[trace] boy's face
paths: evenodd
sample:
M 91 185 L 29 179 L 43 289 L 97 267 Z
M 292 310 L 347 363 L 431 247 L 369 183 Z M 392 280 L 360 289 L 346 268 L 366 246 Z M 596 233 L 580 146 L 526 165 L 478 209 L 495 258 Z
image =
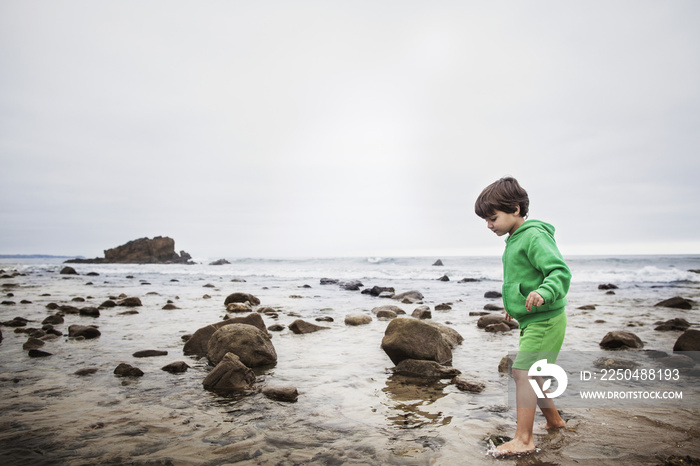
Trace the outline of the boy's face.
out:
M 511 234 L 524 222 L 524 218 L 519 215 L 519 206 L 514 213 L 507 213 L 502 211 L 496 210 L 493 215 L 485 218 L 488 228 L 500 237 L 506 234 L 506 233 Z

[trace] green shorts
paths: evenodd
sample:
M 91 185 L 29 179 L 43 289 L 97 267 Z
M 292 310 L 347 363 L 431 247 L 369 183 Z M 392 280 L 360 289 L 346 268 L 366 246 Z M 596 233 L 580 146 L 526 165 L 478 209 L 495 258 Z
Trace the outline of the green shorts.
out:
M 555 362 L 562 345 L 564 339 L 567 321 L 565 311 L 560 314 L 544 321 L 530 323 L 526 328 L 521 329 L 518 352 L 512 367 L 518 369 L 529 370 L 532 365 L 537 361 L 545 358 L 550 364 Z

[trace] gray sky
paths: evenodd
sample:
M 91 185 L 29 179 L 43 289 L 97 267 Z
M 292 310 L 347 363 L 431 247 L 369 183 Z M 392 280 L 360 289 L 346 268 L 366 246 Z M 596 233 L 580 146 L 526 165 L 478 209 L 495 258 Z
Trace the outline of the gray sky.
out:
M 103 250 L 142 236 L 173 236 L 177 247 L 199 257 L 495 254 L 504 245 L 473 212 L 474 200 L 484 186 L 505 175 L 514 175 L 530 193 L 531 217 L 554 223 L 562 253 L 700 253 L 700 181 L 700 28 L 699 1 L 315 1 L 66 1 L 2 0 L 0 8 L 0 253 L 41 253 L 101 256 Z

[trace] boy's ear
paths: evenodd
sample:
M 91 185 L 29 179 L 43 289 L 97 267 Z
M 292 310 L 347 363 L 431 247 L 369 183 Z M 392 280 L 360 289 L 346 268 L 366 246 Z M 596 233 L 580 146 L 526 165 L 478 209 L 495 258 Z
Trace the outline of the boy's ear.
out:
M 513 214 L 517 216 L 521 215 L 520 214 L 520 206 L 518 205 L 517 207 L 516 205 L 516 209 Z

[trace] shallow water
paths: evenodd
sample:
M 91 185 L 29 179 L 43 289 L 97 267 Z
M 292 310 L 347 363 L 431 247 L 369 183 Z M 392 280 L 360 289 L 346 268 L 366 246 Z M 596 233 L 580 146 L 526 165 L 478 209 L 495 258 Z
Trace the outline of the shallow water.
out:
M 111 295 L 139 296 L 144 304 L 136 315 L 120 315 L 122 307 L 101 310 L 99 319 L 69 314 L 58 328 L 66 334 L 42 347 L 53 356 L 30 359 L 21 347 L 28 337 L 4 326 L 0 351 L 0 452 L 6 464 L 168 463 L 179 464 L 492 464 L 496 460 L 486 455 L 488 434 L 513 435 L 515 411 L 506 398 L 508 378 L 495 370 L 502 357 L 517 348 L 517 332 L 490 334 L 476 328 L 477 318 L 468 314 L 498 301 L 482 297 L 486 291 L 500 289 L 500 258 L 443 258 L 446 267 L 433 267 L 428 259 L 376 259 L 239 260 L 224 266 L 192 265 L 74 265 L 80 276 L 59 275 L 62 264 L 54 260 L 1 261 L 0 268 L 27 274 L 0 281 L 5 290 L 17 304 L 0 306 L 0 322 L 19 316 L 34 320 L 27 325 L 36 328 L 49 313 L 46 303 L 98 306 Z M 572 258 L 569 262 L 574 274 L 568 310 L 567 350 L 596 350 L 603 335 L 611 329 L 633 330 L 645 343 L 645 349 L 671 350 L 680 332 L 654 332 L 654 322 L 682 316 L 700 328 L 700 312 L 653 307 L 656 302 L 676 295 L 699 300 L 700 276 L 686 271 L 700 268 L 700 256 L 648 258 Z M 223 318 L 225 297 L 236 290 L 259 296 L 263 305 L 281 310 L 279 320 L 265 318 L 265 324 L 288 324 L 300 317 L 311 322 L 318 316 L 333 316 L 329 330 L 298 336 L 287 330 L 272 335 L 279 361 L 275 367 L 258 372 L 258 384 L 292 384 L 300 393 L 298 403 L 274 402 L 257 393 L 226 398 L 203 390 L 201 382 L 210 369 L 206 360 L 183 356 L 181 336 Z M 516 461 L 523 464 L 626 463 L 641 464 L 674 454 L 700 455 L 697 399 L 678 409 L 563 409 L 573 429 L 551 433 L 536 431 L 541 453 Z M 433 311 L 433 320 L 453 326 L 466 340 L 453 353 L 453 366 L 487 386 L 480 395 L 461 392 L 447 380 L 420 386 L 391 374 L 392 363 L 379 346 L 388 322 L 374 319 L 368 326 L 350 327 L 343 323 L 345 315 L 396 302 L 318 283 L 321 277 L 361 280 L 365 286 L 393 286 L 397 291 L 420 290 Z M 74 323 L 98 325 L 103 336 L 95 340 L 76 341 L 67 338 L 67 327 Z M 119 362 L 131 363 L 146 372 L 142 378 L 117 378 L 112 372 Z M 181 359 L 192 367 L 177 376 L 160 370 L 162 366 Z M 168 350 L 169 356 L 137 359 L 131 354 L 142 349 Z M 619 285 L 613 296 L 597 289 L 599 282 Z M 73 372 L 84 367 L 98 368 L 92 376 L 76 376 Z M 434 305 L 452 302 L 451 311 L 434 311 Z M 169 298 L 181 309 L 167 311 L 161 309 Z M 594 312 L 575 309 L 583 304 L 597 304 Z M 473 283 L 457 283 L 463 277 L 482 279 Z M 417 305 L 397 304 L 410 314 Z M 435 280 L 445 273 L 452 278 L 447 282 Z M 70 302 L 75 296 L 85 297 L 87 302 Z M 91 270 L 101 274 L 95 278 L 83 275 Z M 24 298 L 33 304 L 18 304 Z

